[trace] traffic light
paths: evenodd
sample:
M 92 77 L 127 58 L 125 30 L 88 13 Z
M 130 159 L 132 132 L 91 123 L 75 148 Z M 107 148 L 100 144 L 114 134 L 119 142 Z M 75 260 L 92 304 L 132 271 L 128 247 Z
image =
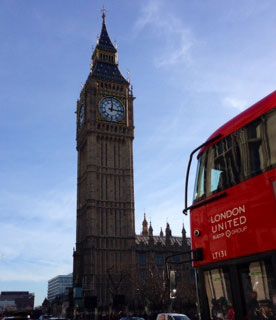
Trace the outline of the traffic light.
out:
M 172 270 L 170 270 L 169 273 L 169 279 L 170 283 L 169 281 L 170 289 L 170 299 L 175 299 L 177 294 L 176 283 L 176 271 Z

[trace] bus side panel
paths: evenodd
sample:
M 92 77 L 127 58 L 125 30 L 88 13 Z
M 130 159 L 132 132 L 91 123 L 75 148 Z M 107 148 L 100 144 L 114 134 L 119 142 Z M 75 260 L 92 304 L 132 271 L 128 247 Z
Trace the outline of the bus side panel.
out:
M 204 260 L 201 262 L 197 262 L 193 265 L 199 266 L 220 261 L 241 257 L 273 250 L 276 249 L 276 169 L 255 177 L 227 190 L 227 197 L 198 208 L 193 209 L 191 213 L 192 241 L 193 249 L 203 248 L 204 252 Z M 200 231 L 195 234 L 195 230 Z
M 206 233 L 202 233 L 202 229 L 201 231 L 203 224 L 205 227 L 206 215 L 206 208 L 207 207 L 203 206 L 191 211 L 190 221 L 191 225 L 191 231 L 192 249 L 202 248 L 206 247 L 202 244 L 207 241 L 208 241 L 208 238 Z M 201 232 L 199 236 L 197 236 L 197 232 Z M 196 266 L 196 263 L 193 263 L 194 266 Z

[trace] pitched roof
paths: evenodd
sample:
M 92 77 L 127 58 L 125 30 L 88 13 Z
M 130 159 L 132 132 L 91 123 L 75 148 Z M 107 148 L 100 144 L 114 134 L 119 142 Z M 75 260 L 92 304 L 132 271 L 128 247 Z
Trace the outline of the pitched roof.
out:
M 103 19 L 103 21 L 101 33 L 98 41 L 97 48 L 102 50 L 111 52 L 116 53 L 117 51 L 113 44 L 112 43 L 108 34 L 105 22 L 105 19 Z
M 92 78 L 98 79 L 106 81 L 113 81 L 118 83 L 127 84 L 128 84 L 128 81 L 124 78 L 119 70 L 118 66 L 114 64 L 111 64 L 103 62 L 97 61 L 93 67 L 92 69 L 92 73 L 91 74 Z
M 103 20 L 101 33 L 96 47 L 92 56 L 93 62 L 91 73 L 88 78 L 88 81 L 90 78 L 94 79 L 114 82 L 122 84 L 130 84 L 122 75 L 118 67 L 118 63 L 116 61 L 116 56 L 117 50 L 113 45 L 111 41 L 107 32 L 105 21 L 105 14 L 103 14 Z M 99 50 L 109 53 L 109 55 L 113 56 L 113 60 L 106 61 L 96 56 L 96 52 Z
M 149 236 L 137 235 L 136 234 L 136 239 L 135 241 L 136 245 L 141 245 L 145 246 L 150 245 L 149 239 L 151 238 Z M 153 243 L 156 247 L 156 245 L 166 246 L 166 237 L 154 236 L 153 237 Z M 182 237 L 177 237 L 171 236 L 170 239 L 171 245 L 183 246 L 182 245 Z M 191 244 L 190 238 L 187 238 L 187 241 L 188 245 L 192 245 Z

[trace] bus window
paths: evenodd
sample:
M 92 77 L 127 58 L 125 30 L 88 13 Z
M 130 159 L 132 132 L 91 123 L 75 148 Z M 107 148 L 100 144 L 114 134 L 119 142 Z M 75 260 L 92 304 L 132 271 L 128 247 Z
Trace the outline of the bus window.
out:
M 205 195 L 205 172 L 206 154 L 203 154 L 201 158 L 199 159 L 198 163 L 196 179 L 197 183 L 195 185 L 194 195 L 194 199 L 199 200 Z
M 248 151 L 249 161 L 248 160 L 249 167 L 249 171 L 246 176 L 253 176 L 256 174 L 260 173 L 265 167 L 265 161 L 263 149 L 263 141 L 262 128 L 262 124 L 261 120 L 259 120 L 252 123 L 246 127 L 246 131 L 248 147 Z
M 223 139 L 210 148 L 199 158 L 194 196 L 194 200 L 198 201 L 205 197 L 208 197 L 217 192 L 222 191 L 239 183 L 270 169 L 276 165 L 276 144 L 274 138 L 276 134 L 276 110 L 257 120 L 229 136 Z
M 221 188 L 222 183 L 223 179 L 224 172 L 222 170 L 214 169 L 212 167 L 211 172 L 211 192 L 215 192 L 216 191 L 220 188 Z
M 210 148 L 207 153 L 208 154 L 206 186 L 207 196 L 219 191 L 225 190 L 227 188 L 240 182 L 241 180 L 240 173 L 241 165 L 239 145 L 238 146 L 236 135 L 234 134 L 217 143 L 214 147 Z
M 205 286 L 208 300 L 210 316 L 211 319 L 235 319 L 235 312 L 232 305 L 232 296 L 230 288 L 229 273 L 221 268 L 209 270 L 204 272 Z
M 246 319 L 250 320 L 267 319 L 275 319 L 276 315 L 276 306 L 275 295 L 276 291 L 275 280 L 275 275 L 273 275 L 273 271 L 271 262 L 267 260 L 263 260 L 244 264 L 239 267 L 239 273 L 241 281 L 242 296 L 245 305 L 245 309 Z
M 269 165 L 271 166 L 275 166 L 276 164 L 276 145 L 275 141 L 276 133 L 276 111 L 274 110 L 273 112 L 269 113 L 266 117 L 266 134 L 268 142 L 269 151 L 270 157 Z

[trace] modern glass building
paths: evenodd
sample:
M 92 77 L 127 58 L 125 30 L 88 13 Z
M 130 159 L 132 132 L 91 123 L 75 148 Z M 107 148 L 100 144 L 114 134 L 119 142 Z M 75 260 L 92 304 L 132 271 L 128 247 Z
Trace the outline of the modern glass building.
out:
M 66 275 L 59 275 L 53 278 L 48 281 L 48 299 L 49 301 L 53 301 L 57 296 L 63 295 L 66 291 L 67 288 L 71 288 L 72 286 L 73 276 L 71 272 L 70 274 Z

